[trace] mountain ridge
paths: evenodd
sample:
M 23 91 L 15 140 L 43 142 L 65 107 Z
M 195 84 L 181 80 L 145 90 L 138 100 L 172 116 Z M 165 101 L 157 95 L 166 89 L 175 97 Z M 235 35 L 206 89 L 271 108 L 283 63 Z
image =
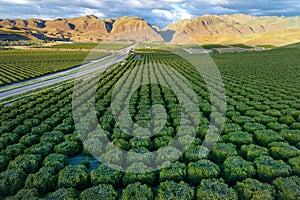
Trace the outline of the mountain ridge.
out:
M 18 34 L 29 39 L 61 40 L 64 41 L 89 42 L 114 41 L 126 41 L 147 42 L 154 41 L 158 42 L 191 43 L 191 41 L 200 41 L 204 42 L 202 38 L 208 38 L 210 39 L 224 37 L 243 38 L 243 42 L 246 36 L 260 35 L 264 35 L 277 32 L 284 32 L 291 30 L 300 31 L 300 16 L 290 17 L 264 16 L 254 16 L 242 14 L 237 14 L 229 15 L 225 14 L 223 15 L 204 15 L 196 17 L 192 19 L 185 19 L 178 21 L 163 28 L 151 25 L 145 20 L 140 17 L 136 16 L 131 17 L 127 16 L 111 19 L 100 19 L 93 15 L 89 15 L 70 18 L 60 18 L 52 20 L 45 20 L 32 18 L 28 19 L 0 19 L 0 39 L 7 38 L 12 34 Z M 296 34 L 292 34 L 294 38 Z

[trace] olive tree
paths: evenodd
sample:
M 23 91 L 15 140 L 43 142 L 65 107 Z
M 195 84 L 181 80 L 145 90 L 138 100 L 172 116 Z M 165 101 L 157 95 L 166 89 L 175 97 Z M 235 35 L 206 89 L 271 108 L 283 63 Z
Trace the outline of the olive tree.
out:
M 225 179 L 228 183 L 233 184 L 237 181 L 241 181 L 247 178 L 253 177 L 256 173 L 256 171 L 252 163 L 245 160 L 238 156 L 233 156 L 235 157 L 230 157 L 225 160 L 223 165 L 224 171 L 223 169 L 224 177 Z
M 39 143 L 34 145 L 26 149 L 25 152 L 27 154 L 37 154 L 42 156 L 43 157 L 44 157 L 50 154 L 51 153 L 52 153 L 54 145 L 55 145 L 54 143 L 42 142 Z
M 186 177 L 186 165 L 177 161 L 170 166 L 165 168 L 162 168 L 159 173 L 159 182 L 163 182 L 169 180 L 176 181 L 174 182 L 179 182 L 185 179 Z
M 32 188 L 33 189 L 22 189 L 18 191 L 16 195 L 8 197 L 8 198 L 5 199 L 7 200 L 23 200 L 27 199 L 34 200 L 40 200 L 39 195 L 36 189 Z
M 189 179 L 192 184 L 196 186 L 200 185 L 200 181 L 203 179 L 213 178 L 217 178 L 219 176 L 220 172 L 218 165 L 217 165 L 212 162 L 208 160 L 199 160 L 199 161 L 191 163 L 190 162 L 187 169 L 188 177 Z
M 300 156 L 300 150 L 297 148 L 288 144 L 287 142 L 275 142 L 268 145 L 272 148 L 270 148 L 270 154 L 273 158 L 277 159 L 288 160 L 290 158 L 297 157 L 295 156 Z
M 79 154 L 81 151 L 81 146 L 76 142 L 70 141 L 67 141 L 63 142 L 55 146 L 54 149 L 55 153 L 67 155 L 65 156 L 73 156 Z
M 104 164 L 100 164 L 98 168 L 91 171 L 91 184 L 95 186 L 101 184 L 110 184 L 116 187 L 120 186 L 121 180 L 122 180 L 123 172 L 119 171 L 107 166 Z
M 234 156 L 238 155 L 237 149 L 235 145 L 230 143 L 218 143 L 213 147 L 212 152 L 212 159 L 217 162 L 219 163 L 223 163 L 227 157 Z
M 142 163 L 134 163 L 134 164 L 130 166 L 127 168 L 127 172 L 124 175 L 122 180 L 124 185 L 128 185 L 132 183 L 139 182 L 143 183 L 141 184 L 153 185 L 156 179 L 156 175 L 155 172 L 146 172 L 150 170 L 150 168 L 146 166 Z
M 54 153 L 49 155 L 44 159 L 43 164 L 43 166 L 46 167 L 50 167 L 54 168 L 54 169 L 56 173 L 63 169 L 66 166 L 67 162 L 67 157 L 65 155 L 61 154 L 58 154 Z
M 268 143 L 269 144 L 273 142 L 277 142 L 282 141 L 284 140 L 284 136 L 281 134 L 271 130 L 258 130 L 254 132 L 254 136 L 257 143 L 265 147 L 268 147 Z
M 168 181 L 164 182 L 161 182 L 158 187 L 157 192 L 156 200 L 179 200 L 183 199 L 187 200 L 191 200 L 194 199 L 194 189 L 186 183 L 182 181 L 178 183 L 177 183 L 173 181 Z
M 126 188 L 122 190 L 122 194 L 121 199 L 124 200 L 137 200 L 135 199 L 142 200 L 152 200 L 154 199 L 154 195 L 152 190 L 151 187 L 148 186 L 144 184 L 139 183 L 141 182 L 137 182 L 135 183 L 129 184 Z
M 88 189 L 87 189 L 81 193 L 80 198 L 82 200 L 97 200 L 101 199 L 102 200 L 112 200 L 117 199 L 117 193 L 111 185 L 105 184 L 100 184 L 100 185 L 92 187 Z
M 291 167 L 293 172 L 293 174 L 300 176 L 300 156 L 292 158 L 291 157 L 288 161 L 288 163 Z
M 48 200 L 63 199 L 61 200 L 65 199 L 70 200 L 75 200 L 79 199 L 77 197 L 77 191 L 73 188 L 59 188 L 59 189 L 53 192 L 46 195 L 45 199 Z
M 75 166 L 68 166 L 59 172 L 58 179 L 58 186 L 60 187 L 64 187 L 68 188 L 72 187 L 77 189 L 81 189 L 85 188 L 88 184 L 89 182 L 89 178 L 86 167 L 82 165 L 77 165 Z
M 30 174 L 27 178 L 25 184 L 25 188 L 35 188 L 41 194 L 45 194 L 50 191 L 54 190 L 57 184 L 57 180 L 55 176 L 55 172 L 53 168 L 48 168 L 42 167 L 38 172 L 34 174 Z
M 273 200 L 275 196 L 276 193 L 274 187 L 271 185 L 267 183 L 263 183 L 255 179 L 250 178 L 248 178 L 243 181 L 244 182 L 237 182 L 235 188 L 239 195 L 240 200 L 256 199 Z
M 8 166 L 8 169 L 20 169 L 24 170 L 24 172 L 28 174 L 36 172 L 39 168 L 42 160 L 40 155 L 35 155 L 23 154 L 19 156 L 14 159 L 16 160 L 11 161 Z
M 290 166 L 281 160 L 275 160 L 268 156 L 261 156 L 254 161 L 255 167 L 256 165 L 257 172 L 259 179 L 265 182 L 266 181 L 271 181 L 278 177 L 283 177 L 291 175 L 291 171 L 292 173 Z
M 249 145 L 245 145 L 241 146 L 240 151 L 242 155 L 245 159 L 249 161 L 253 161 L 256 158 L 265 155 L 269 155 L 268 150 L 267 148 L 258 146 L 259 145 L 251 144 Z
M 3 198 L 7 196 L 7 195 L 11 195 L 15 194 L 18 190 L 22 188 L 26 179 L 26 174 L 23 170 L 19 169 L 9 169 L 11 170 L 7 170 L 0 173 L 0 198 Z
M 201 183 L 197 190 L 197 198 L 200 199 L 205 199 L 224 200 L 237 200 L 238 198 L 237 193 L 233 190 L 235 189 L 231 188 L 221 180 L 215 179 L 203 179 L 201 182 Z
M 286 177 L 288 178 L 280 177 L 278 178 L 273 181 L 272 183 L 275 187 L 277 192 L 277 197 L 278 199 L 291 200 L 300 199 L 300 178 L 297 176 L 293 176 L 291 177 Z

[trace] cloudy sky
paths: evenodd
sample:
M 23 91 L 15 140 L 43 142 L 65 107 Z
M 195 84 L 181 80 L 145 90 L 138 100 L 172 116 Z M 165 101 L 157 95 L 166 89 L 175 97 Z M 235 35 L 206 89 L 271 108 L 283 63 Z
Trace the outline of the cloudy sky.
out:
M 139 16 L 147 20 L 150 24 L 162 27 L 172 22 L 187 18 L 191 18 L 206 14 L 226 14 L 241 13 L 255 15 L 260 15 L 291 16 L 300 15 L 300 0 L 71 0 L 67 1 L 57 0 L 0 0 L 0 18 L 34 18 L 51 19 L 67 17 L 73 17 L 90 14 L 95 15 L 100 18 L 114 18 L 126 15 L 133 16 Z

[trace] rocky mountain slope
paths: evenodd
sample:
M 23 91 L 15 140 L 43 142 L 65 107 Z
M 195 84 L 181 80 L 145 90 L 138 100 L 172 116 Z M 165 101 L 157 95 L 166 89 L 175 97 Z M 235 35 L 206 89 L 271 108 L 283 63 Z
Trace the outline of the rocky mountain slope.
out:
M 223 15 L 219 16 L 211 15 L 206 15 L 202 16 L 192 19 L 188 19 L 177 22 L 168 26 L 163 29 L 165 31 L 173 31 L 174 34 L 171 41 L 174 42 L 186 42 L 183 40 L 189 40 L 191 39 L 198 40 L 202 38 L 238 37 L 242 38 L 245 36 L 258 35 L 268 33 L 273 33 L 287 30 L 300 29 L 300 17 L 274 17 L 268 16 L 256 17 L 247 15 L 239 14 L 233 15 Z
M 30 39 L 36 38 L 40 39 L 73 41 L 84 42 L 88 42 L 92 41 L 96 42 L 114 40 L 151 41 L 163 41 L 163 39 L 155 29 L 144 20 L 138 17 L 127 17 L 127 16 L 115 19 L 109 19 L 103 20 L 91 15 L 85 16 L 74 18 L 70 18 L 50 20 L 30 19 L 25 20 L 15 19 L 4 19 L 0 20 L 0 33 L 8 35 L 13 33 L 21 35 Z
M 190 19 L 181 20 L 162 29 L 156 26 L 152 26 L 146 21 L 139 17 L 130 17 L 126 16 L 114 19 L 107 19 L 103 20 L 91 15 L 74 18 L 57 19 L 53 20 L 29 19 L 24 20 L 20 19 L 0 19 L 0 39 L 31 39 L 39 38 L 40 39 L 88 42 L 93 41 L 97 42 L 102 41 L 164 41 L 178 43 L 191 43 L 195 42 L 206 43 L 229 43 L 233 42 L 240 43 L 275 43 L 280 45 L 299 40 L 300 26 L 300 17 L 282 17 L 264 16 L 258 17 L 241 14 L 236 14 L 232 15 L 222 15 L 218 16 L 212 15 L 206 15 Z

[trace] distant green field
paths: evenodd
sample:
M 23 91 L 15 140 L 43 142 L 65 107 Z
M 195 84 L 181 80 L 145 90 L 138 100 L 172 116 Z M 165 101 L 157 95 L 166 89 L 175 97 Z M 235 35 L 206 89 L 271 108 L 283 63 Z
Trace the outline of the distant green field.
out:
M 101 58 L 110 54 L 110 53 L 99 52 L 95 53 L 75 51 L 50 51 L 40 50 L 36 51 L 12 50 L 0 50 L 0 56 L 1 60 L 0 65 L 0 86 L 18 82 L 37 77 L 49 74 L 68 69 L 81 65 L 85 60 L 85 62 L 96 59 Z
M 254 47 L 243 44 L 233 44 L 229 45 L 229 46 L 241 48 L 248 49 L 252 48 Z
M 255 45 L 258 47 L 262 47 L 272 49 L 277 48 L 277 46 L 271 45 Z
M 55 48 L 72 49 L 96 49 L 113 50 L 119 50 L 131 45 L 133 43 L 127 42 L 104 42 L 102 43 L 66 43 L 58 44 L 48 47 L 51 48 Z

